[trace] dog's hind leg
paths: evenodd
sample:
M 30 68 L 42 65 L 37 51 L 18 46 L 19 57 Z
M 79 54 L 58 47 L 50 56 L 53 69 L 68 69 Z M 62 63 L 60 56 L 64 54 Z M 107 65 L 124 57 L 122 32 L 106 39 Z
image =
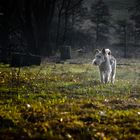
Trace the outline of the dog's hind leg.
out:
M 116 72 L 112 72 L 111 75 L 111 83 L 114 84 L 115 80 L 115 78 Z
M 114 63 L 112 67 L 111 78 L 111 82 L 113 85 L 115 81 L 116 69 L 116 63 Z

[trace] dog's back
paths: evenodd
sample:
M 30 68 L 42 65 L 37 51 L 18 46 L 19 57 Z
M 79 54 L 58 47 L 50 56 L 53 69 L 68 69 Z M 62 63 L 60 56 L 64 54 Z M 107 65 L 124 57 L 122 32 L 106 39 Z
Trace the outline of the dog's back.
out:
M 110 58 L 110 65 L 112 66 L 116 64 L 116 61 L 115 57 L 111 55 Z

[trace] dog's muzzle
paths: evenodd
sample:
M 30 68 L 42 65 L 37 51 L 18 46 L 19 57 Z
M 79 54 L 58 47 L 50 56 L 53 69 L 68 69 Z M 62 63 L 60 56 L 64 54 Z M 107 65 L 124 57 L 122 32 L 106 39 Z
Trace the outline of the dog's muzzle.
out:
M 94 59 L 92 62 L 93 65 L 97 65 L 97 63 Z

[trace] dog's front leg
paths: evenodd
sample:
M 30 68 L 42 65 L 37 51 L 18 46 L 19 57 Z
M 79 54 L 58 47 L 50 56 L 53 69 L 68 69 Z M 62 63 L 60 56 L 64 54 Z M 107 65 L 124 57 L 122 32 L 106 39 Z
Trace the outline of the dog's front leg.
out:
M 111 72 L 107 72 L 106 74 L 105 72 L 105 83 L 109 83 L 110 81 Z
M 105 82 L 104 77 L 104 73 L 105 72 L 101 71 L 100 72 L 101 83 L 104 83 Z

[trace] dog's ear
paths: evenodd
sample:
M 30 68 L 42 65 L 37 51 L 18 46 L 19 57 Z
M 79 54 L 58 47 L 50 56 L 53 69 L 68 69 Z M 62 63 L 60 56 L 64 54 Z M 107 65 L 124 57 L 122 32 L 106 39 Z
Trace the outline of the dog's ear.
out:
M 100 52 L 97 48 L 94 52 L 94 54 L 99 53 Z
M 108 49 L 104 49 L 103 47 L 102 52 L 104 54 L 106 54 L 111 55 L 111 51 Z
M 108 55 L 111 55 L 111 53 L 110 49 L 107 49 L 105 50 Z
M 104 48 L 102 50 L 103 55 L 104 54 L 106 53 L 106 52 Z

